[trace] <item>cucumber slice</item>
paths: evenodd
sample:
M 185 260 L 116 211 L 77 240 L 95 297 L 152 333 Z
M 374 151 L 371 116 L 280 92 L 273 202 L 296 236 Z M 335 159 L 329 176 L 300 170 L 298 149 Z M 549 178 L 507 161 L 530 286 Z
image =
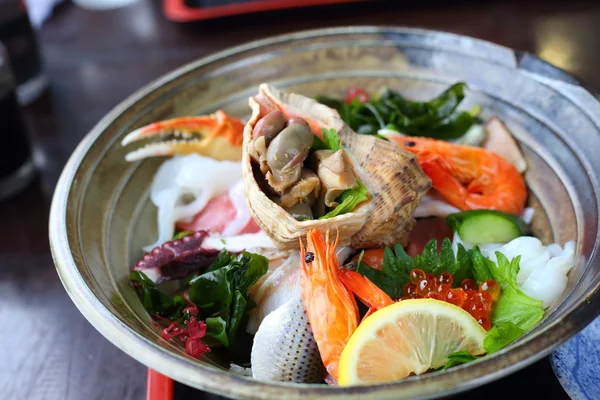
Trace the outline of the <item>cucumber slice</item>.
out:
M 463 241 L 474 244 L 499 243 L 506 243 L 520 236 L 528 234 L 528 226 L 523 220 L 514 214 L 493 210 L 471 210 L 448 215 L 446 219 L 447 223 L 454 232 L 458 232 Z

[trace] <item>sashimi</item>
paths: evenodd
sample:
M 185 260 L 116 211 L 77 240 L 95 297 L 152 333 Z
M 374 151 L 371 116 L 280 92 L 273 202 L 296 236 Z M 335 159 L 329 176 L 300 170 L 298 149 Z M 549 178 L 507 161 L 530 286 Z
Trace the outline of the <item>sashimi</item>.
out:
M 177 229 L 183 231 L 194 231 L 205 230 L 215 232 L 222 233 L 236 216 L 236 209 L 233 204 L 228 193 L 225 193 L 211 199 L 203 209 L 188 221 L 178 221 L 176 225 Z M 248 221 L 239 232 L 229 233 L 232 235 L 247 233 L 255 233 L 260 231 L 260 229 L 251 216 Z
M 444 238 L 453 239 L 453 233 L 446 223 L 445 218 L 434 217 L 430 218 L 419 219 L 410 233 L 408 245 L 406 250 L 408 255 L 412 257 L 418 254 L 421 254 L 426 244 L 433 238 L 437 239 L 438 245 L 438 252 L 441 248 L 441 245 Z

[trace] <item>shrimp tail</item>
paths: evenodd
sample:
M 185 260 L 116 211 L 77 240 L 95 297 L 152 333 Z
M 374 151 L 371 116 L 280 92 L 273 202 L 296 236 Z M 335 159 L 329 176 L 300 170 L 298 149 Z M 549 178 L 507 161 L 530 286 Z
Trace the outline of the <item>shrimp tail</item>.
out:
M 392 304 L 395 302 L 388 295 L 366 277 L 354 271 L 343 269 L 338 269 L 338 275 L 341 281 L 346 288 L 353 293 L 366 305 L 371 309 L 377 310 Z

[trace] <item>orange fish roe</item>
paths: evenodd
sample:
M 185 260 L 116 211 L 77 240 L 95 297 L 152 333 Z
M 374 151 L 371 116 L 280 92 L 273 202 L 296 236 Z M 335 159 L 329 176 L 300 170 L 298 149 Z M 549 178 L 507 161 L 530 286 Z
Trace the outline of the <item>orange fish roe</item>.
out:
M 451 288 L 454 280 L 452 275 L 446 272 L 442 273 L 437 277 L 431 274 L 426 274 L 422 269 L 413 269 L 410 273 L 410 282 L 404 285 L 402 299 L 429 298 L 440 300 L 453 304 L 463 309 L 473 316 L 484 329 L 489 330 L 491 329 L 490 315 L 492 311 L 494 302 L 497 301 L 500 295 L 500 288 L 496 281 L 490 280 L 484 281 L 479 286 L 471 279 L 466 279 L 461 282 L 459 288 Z

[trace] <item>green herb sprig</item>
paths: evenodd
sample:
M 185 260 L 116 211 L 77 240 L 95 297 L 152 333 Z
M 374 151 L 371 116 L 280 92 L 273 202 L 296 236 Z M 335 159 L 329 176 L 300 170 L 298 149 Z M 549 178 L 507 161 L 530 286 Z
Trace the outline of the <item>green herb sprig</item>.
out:
M 357 98 L 347 104 L 340 100 L 328 97 L 318 97 L 317 101 L 336 109 L 344 121 L 357 133 L 376 135 L 379 129 L 391 129 L 402 133 L 406 135 L 430 137 L 437 139 L 449 140 L 461 137 L 476 123 L 480 108 L 476 106 L 467 111 L 457 112 L 457 108 L 464 98 L 465 82 L 458 82 L 447 89 L 433 99 L 423 102 L 408 100 L 399 93 L 389 89 L 380 90 L 368 102 L 360 102 Z

